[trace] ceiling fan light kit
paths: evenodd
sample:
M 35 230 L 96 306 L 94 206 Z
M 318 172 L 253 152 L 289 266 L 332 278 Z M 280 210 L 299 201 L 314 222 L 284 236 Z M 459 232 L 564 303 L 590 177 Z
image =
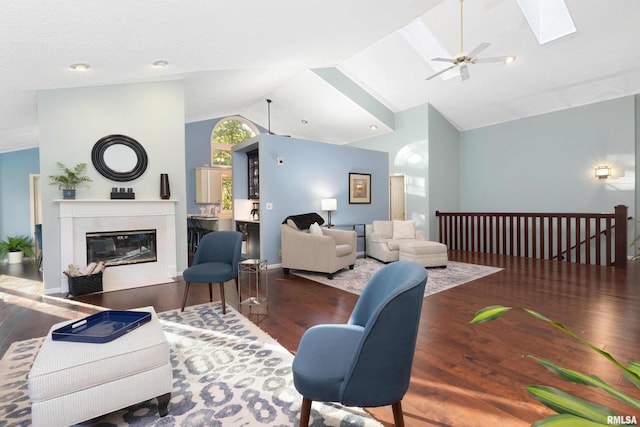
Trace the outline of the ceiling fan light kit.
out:
M 501 62 L 506 64 L 514 62 L 517 58 L 513 55 L 494 57 L 479 58 L 476 56 L 490 46 L 490 43 L 485 42 L 481 43 L 469 52 L 465 54 L 464 49 L 463 26 L 463 0 L 460 0 L 460 52 L 456 58 L 434 58 L 430 61 L 448 62 L 448 63 L 454 64 L 446 68 L 437 72 L 426 78 L 426 80 L 430 80 L 454 68 L 458 67 L 461 79 L 466 81 L 470 76 L 468 64 L 487 63 L 495 62 L 496 63 Z

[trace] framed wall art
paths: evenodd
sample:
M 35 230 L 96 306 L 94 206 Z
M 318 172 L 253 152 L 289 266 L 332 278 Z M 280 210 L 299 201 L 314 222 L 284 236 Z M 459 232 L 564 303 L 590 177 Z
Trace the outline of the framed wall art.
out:
M 349 173 L 349 204 L 371 204 L 371 174 Z

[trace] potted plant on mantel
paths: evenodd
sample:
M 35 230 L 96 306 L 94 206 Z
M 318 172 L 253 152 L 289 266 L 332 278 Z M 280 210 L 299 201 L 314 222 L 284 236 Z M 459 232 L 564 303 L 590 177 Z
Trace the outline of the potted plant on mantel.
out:
M 13 264 L 22 263 L 24 255 L 31 256 L 33 255 L 32 239 L 28 236 L 24 235 L 25 236 L 9 236 L 4 240 L 0 242 L 0 254 L 3 258 L 7 256 L 9 264 Z
M 49 176 L 51 185 L 57 185 L 63 192 L 63 199 L 75 199 L 76 187 L 87 182 L 92 180 L 87 176 L 83 174 L 87 165 L 84 163 L 77 164 L 72 170 L 58 161 L 57 164 L 63 173 Z

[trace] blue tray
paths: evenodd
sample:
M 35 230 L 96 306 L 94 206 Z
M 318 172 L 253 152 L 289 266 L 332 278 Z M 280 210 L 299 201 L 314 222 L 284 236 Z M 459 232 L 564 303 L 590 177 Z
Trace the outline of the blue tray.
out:
M 108 310 L 87 317 L 74 322 L 52 331 L 52 340 L 92 343 L 104 343 L 112 341 L 121 336 L 135 329 L 151 320 L 151 313 L 138 311 L 126 311 Z

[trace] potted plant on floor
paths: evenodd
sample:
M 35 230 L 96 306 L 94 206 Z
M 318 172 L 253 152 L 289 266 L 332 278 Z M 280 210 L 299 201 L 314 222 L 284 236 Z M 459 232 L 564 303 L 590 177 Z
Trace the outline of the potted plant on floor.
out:
M 7 256 L 9 264 L 13 264 L 22 263 L 24 255 L 31 256 L 33 255 L 32 239 L 28 236 L 24 235 L 25 236 L 9 236 L 4 240 L 0 242 L 0 254 L 2 257 Z
M 84 163 L 77 164 L 72 170 L 63 164 L 57 161 L 58 166 L 62 172 L 61 174 L 49 176 L 51 185 L 57 185 L 63 192 L 63 199 L 75 199 L 76 186 L 92 181 L 89 177 L 84 174 L 87 165 Z

